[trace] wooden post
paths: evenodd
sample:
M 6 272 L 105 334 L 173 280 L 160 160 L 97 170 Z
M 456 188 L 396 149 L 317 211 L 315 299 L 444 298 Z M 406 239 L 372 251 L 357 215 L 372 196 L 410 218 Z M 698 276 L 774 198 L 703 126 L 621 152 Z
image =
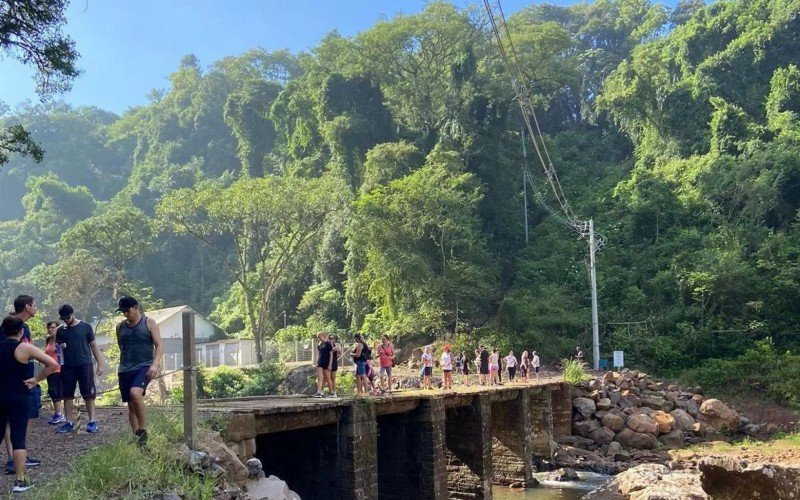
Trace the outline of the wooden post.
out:
M 195 347 L 195 333 L 194 314 L 191 310 L 182 312 L 183 340 L 184 410 L 184 435 L 186 444 L 190 449 L 194 449 L 195 439 L 195 427 L 197 418 L 196 399 L 196 370 Z

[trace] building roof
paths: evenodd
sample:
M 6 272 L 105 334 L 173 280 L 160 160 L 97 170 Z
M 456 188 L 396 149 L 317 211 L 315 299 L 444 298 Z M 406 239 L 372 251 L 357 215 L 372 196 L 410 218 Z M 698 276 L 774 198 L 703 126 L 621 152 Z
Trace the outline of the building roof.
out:
M 144 311 L 144 315 L 151 318 L 155 320 L 157 324 L 160 324 L 176 314 L 180 313 L 186 310 L 194 311 L 186 305 L 182 305 L 175 307 L 160 309 L 150 311 L 146 310 Z

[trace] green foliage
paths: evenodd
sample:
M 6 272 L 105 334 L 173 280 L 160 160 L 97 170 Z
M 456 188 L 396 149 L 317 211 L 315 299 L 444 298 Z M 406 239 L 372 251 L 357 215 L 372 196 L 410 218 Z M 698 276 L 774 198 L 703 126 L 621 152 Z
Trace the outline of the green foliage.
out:
M 147 453 L 143 453 L 130 438 L 124 438 L 111 444 L 96 447 L 71 462 L 69 472 L 47 484 L 40 484 L 31 491 L 32 498 L 99 499 L 112 497 L 137 498 L 149 498 L 165 491 L 170 491 L 193 498 L 210 499 L 218 485 L 218 479 L 201 476 L 189 470 L 181 461 L 178 450 L 183 439 L 182 426 L 182 416 L 180 412 L 151 411 L 148 430 L 149 436 Z
M 279 386 L 285 376 L 282 364 L 275 362 L 265 362 L 255 367 L 242 368 L 226 366 L 221 366 L 213 368 L 202 368 L 198 371 L 197 384 L 199 396 L 205 398 L 225 398 L 254 396 L 276 394 Z
M 697 368 L 688 371 L 682 376 L 688 381 L 701 384 L 706 390 L 723 393 L 734 392 L 738 394 L 749 393 L 761 395 L 778 403 L 800 409 L 800 356 L 789 351 L 779 352 L 770 338 L 755 343 L 755 347 L 737 357 L 729 359 L 710 359 Z
M 580 361 L 571 359 L 562 359 L 562 365 L 564 380 L 569 383 L 574 384 L 585 381 L 590 379 L 591 377 L 588 371 L 588 366 L 584 363 Z

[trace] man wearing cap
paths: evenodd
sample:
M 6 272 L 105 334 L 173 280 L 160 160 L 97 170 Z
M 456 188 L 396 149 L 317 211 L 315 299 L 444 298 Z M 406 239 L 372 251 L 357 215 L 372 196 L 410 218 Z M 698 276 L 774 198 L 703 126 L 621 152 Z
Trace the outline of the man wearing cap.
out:
M 95 335 L 91 326 L 87 323 L 76 318 L 73 307 L 67 303 L 58 308 L 59 317 L 64 323 L 58 330 L 56 334 L 56 342 L 63 345 L 63 352 L 64 362 L 61 368 L 62 388 L 64 399 L 66 421 L 55 432 L 60 433 L 67 433 L 76 430 L 74 399 L 75 389 L 79 386 L 81 396 L 85 402 L 89 419 L 86 429 L 88 433 L 95 433 L 100 430 L 95 420 L 95 372 L 92 357 L 97 361 L 97 376 L 100 377 L 105 370 L 105 364 L 95 340 Z
M 120 363 L 118 373 L 122 401 L 128 404 L 130 424 L 140 446 L 144 446 L 147 442 L 145 397 L 147 385 L 157 376 L 163 352 L 163 346 L 158 325 L 154 319 L 144 316 L 139 309 L 139 303 L 135 298 L 126 296 L 120 299 L 118 310 L 125 316 L 126 320 L 118 324 L 116 330 L 118 343 L 120 350 Z

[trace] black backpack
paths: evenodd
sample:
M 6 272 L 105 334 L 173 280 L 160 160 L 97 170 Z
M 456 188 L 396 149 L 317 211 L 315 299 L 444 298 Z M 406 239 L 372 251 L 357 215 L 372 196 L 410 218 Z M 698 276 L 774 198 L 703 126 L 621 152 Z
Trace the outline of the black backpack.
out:
M 365 342 L 363 345 L 362 353 L 363 359 L 368 361 L 372 359 L 372 354 L 371 350 L 367 345 Z

